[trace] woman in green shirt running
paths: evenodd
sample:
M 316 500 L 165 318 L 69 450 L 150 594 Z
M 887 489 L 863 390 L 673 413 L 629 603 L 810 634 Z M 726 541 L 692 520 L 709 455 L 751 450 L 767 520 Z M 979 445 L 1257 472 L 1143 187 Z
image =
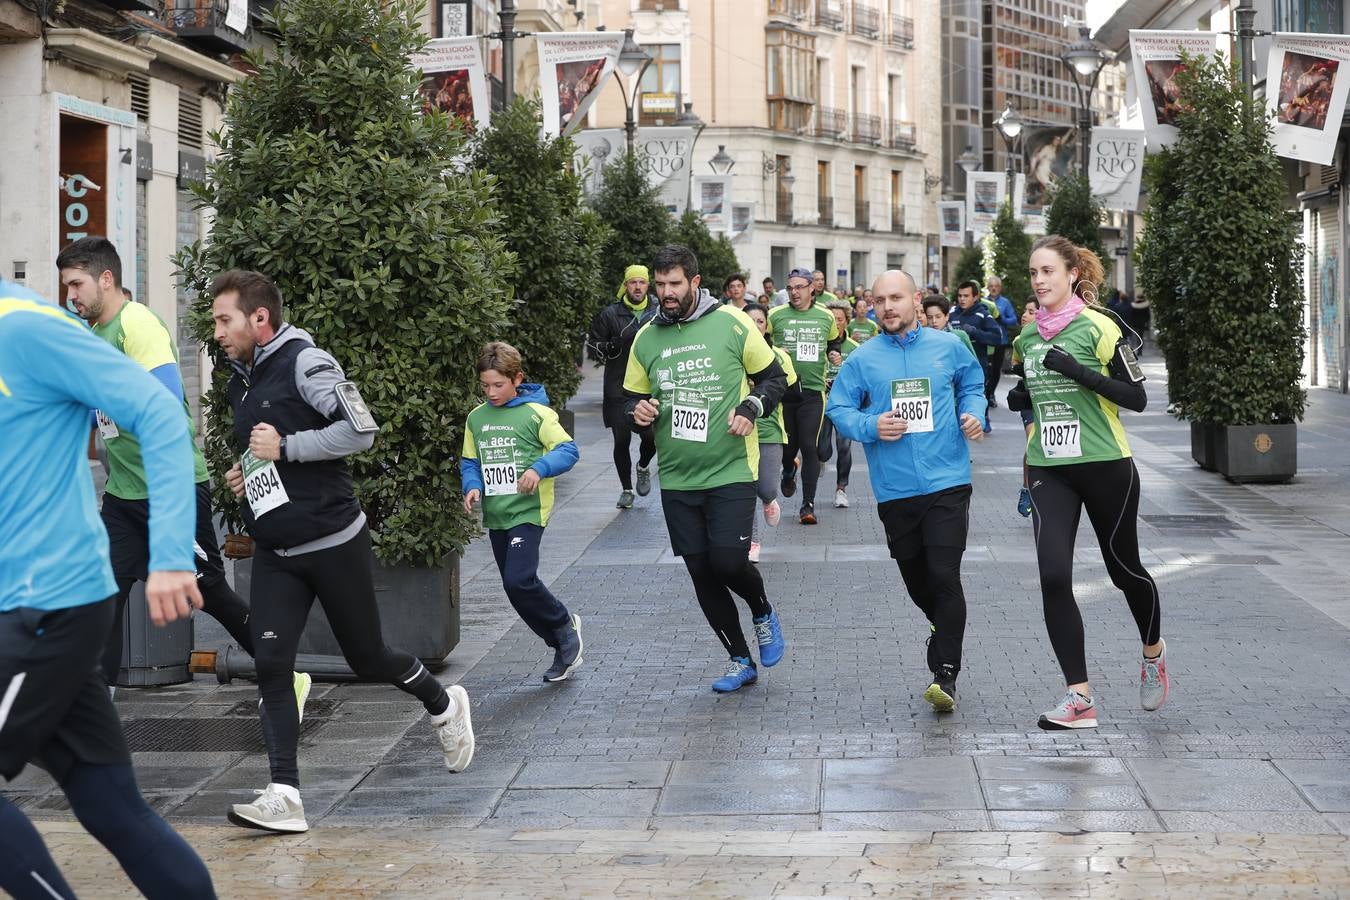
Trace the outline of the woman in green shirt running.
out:
M 1010 409 L 1033 409 L 1034 423 L 1027 450 L 1034 531 L 1047 630 L 1068 687 L 1063 700 L 1038 718 L 1041 729 L 1096 728 L 1097 716 L 1087 672 L 1082 618 L 1073 594 L 1072 573 L 1074 543 L 1081 513 L 1085 508 L 1098 538 L 1111 582 L 1124 594 L 1137 625 L 1143 647 L 1140 681 L 1140 702 L 1145 710 L 1156 710 L 1164 704 L 1168 691 L 1157 586 L 1140 561 L 1137 533 L 1140 482 L 1118 415 L 1119 406 L 1141 412 L 1146 403 L 1142 372 L 1116 321 L 1095 305 L 1096 291 L 1105 276 L 1098 255 L 1055 234 L 1036 241 L 1030 259 L 1030 278 L 1040 305 L 1033 328 L 1025 328 L 1017 339 L 1017 356 L 1024 360 L 1025 380 L 1008 395 Z

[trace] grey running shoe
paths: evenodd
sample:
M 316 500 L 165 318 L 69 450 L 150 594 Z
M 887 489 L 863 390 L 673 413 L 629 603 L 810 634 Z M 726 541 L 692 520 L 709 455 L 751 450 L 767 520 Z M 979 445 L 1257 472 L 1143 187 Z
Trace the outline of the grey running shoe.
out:
M 450 772 L 457 773 L 465 770 L 473 758 L 475 747 L 475 737 L 472 729 L 469 699 L 465 690 L 459 685 L 452 685 L 447 691 L 456 706 L 454 713 L 438 717 L 433 717 L 432 723 L 443 749 L 446 767 Z
M 631 509 L 635 501 L 635 495 L 633 491 L 629 490 L 622 491 L 619 499 L 616 504 L 616 508 L 623 509 Z
M 545 672 L 543 677 L 546 682 L 559 682 L 567 679 L 572 671 L 583 662 L 582 654 L 583 648 L 579 616 L 573 614 L 569 624 L 558 633 L 558 645 L 555 649 L 555 656 L 552 666 Z
M 291 833 L 304 832 L 308 830 L 302 803 L 291 799 L 281 792 L 276 784 L 269 784 L 265 789 L 256 792 L 259 798 L 248 804 L 233 804 L 228 814 L 229 821 L 239 826 L 274 832 Z
M 636 470 L 637 475 L 636 480 L 636 493 L 640 496 L 646 496 L 650 493 L 651 487 L 651 474 L 650 469 L 639 466 Z
M 1084 696 L 1070 689 L 1056 707 L 1044 713 L 1039 717 L 1038 724 L 1041 729 L 1052 730 L 1095 728 L 1098 724 L 1095 705 L 1092 698 Z
M 1163 646 L 1158 657 L 1152 659 L 1144 657 L 1141 664 L 1140 685 L 1140 702 L 1143 710 L 1154 711 L 1162 707 L 1166 701 L 1169 691 L 1169 681 L 1166 669 L 1166 641 L 1162 641 Z

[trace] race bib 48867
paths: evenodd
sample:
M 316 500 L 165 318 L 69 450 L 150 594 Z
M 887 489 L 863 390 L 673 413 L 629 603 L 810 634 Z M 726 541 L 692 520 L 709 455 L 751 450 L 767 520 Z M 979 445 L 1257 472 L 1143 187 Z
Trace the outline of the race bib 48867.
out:
M 892 410 L 907 423 L 906 433 L 924 433 L 933 431 L 933 415 L 930 379 L 925 378 L 901 379 L 891 381 L 891 402 Z

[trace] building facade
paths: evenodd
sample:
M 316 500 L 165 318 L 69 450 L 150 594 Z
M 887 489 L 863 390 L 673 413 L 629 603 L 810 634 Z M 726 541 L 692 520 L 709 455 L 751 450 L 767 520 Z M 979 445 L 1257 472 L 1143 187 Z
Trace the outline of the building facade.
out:
M 1346 310 L 1350 287 L 1350 273 L 1345 263 L 1350 256 L 1350 149 L 1350 115 L 1343 119 L 1332 164 L 1327 166 L 1282 158 L 1289 190 L 1289 207 L 1302 217 L 1305 250 L 1304 273 L 1304 321 L 1308 336 L 1304 365 L 1309 384 L 1350 393 L 1350 310 Z M 1128 64 L 1130 60 L 1129 31 L 1135 29 L 1201 30 L 1215 32 L 1218 49 L 1231 57 L 1236 56 L 1234 2 L 1181 2 L 1177 0 L 1134 0 L 1121 6 L 1096 34 L 1099 40 Z M 1343 34 L 1350 23 L 1350 0 L 1255 0 L 1257 33 L 1274 31 Z M 1259 36 L 1254 40 L 1254 91 L 1264 97 L 1269 37 Z M 1127 86 L 1127 103 L 1135 101 L 1133 82 Z
M 61 295 L 55 259 L 62 247 L 88 234 L 107 234 L 123 257 L 123 285 L 159 315 L 177 337 L 186 393 L 197 416 L 204 360 L 186 325 L 190 298 L 174 276 L 173 254 L 205 234 L 209 213 L 197 207 L 186 186 L 202 179 L 214 151 L 208 135 L 220 125 L 226 88 L 243 74 L 225 62 L 259 41 L 252 19 L 226 21 L 226 4 L 199 0 L 124 0 L 108 3 L 70 1 L 45 22 L 15 0 L 0 0 L 0 145 L 0 249 L 0 274 L 54 299 Z
M 781 288 L 791 267 L 822 270 L 832 288 L 868 283 L 887 268 L 906 268 L 921 282 L 936 276 L 937 255 L 936 199 L 941 178 L 940 71 L 915 48 L 937 46 L 940 20 L 936 4 L 915 0 L 603 0 L 600 12 L 607 30 L 634 28 L 635 39 L 655 59 L 644 75 L 635 103 L 640 143 L 642 127 L 674 120 L 669 111 L 688 107 L 704 122 L 692 152 L 691 176 L 714 174 L 710 162 L 722 147 L 731 161 L 730 203 L 751 208 L 749 225 L 734 238 L 738 258 L 756 290 L 767 275 Z M 626 119 L 622 95 L 616 84 L 591 109 L 589 128 L 618 128 Z

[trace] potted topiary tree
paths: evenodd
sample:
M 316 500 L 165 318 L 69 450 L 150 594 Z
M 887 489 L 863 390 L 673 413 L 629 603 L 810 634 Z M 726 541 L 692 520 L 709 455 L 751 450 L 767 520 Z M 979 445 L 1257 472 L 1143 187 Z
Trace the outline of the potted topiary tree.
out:
M 221 133 L 212 136 L 221 149 L 196 197 L 216 212 L 209 238 L 177 256 L 180 274 L 200 296 L 193 309 L 193 333 L 212 350 L 207 288 L 213 275 L 230 268 L 256 269 L 273 276 L 285 296 L 288 319 L 308 331 L 345 366 L 382 425 L 373 448 L 351 461 L 357 495 L 367 514 L 377 557 L 377 589 L 387 638 L 428 661 L 442 660 L 458 640 L 458 557 L 478 528 L 460 506 L 457 464 L 465 415 L 478 401 L 474 362 L 478 347 L 505 326 L 514 258 L 497 235 L 490 177 L 462 166 L 466 137 L 439 112 L 423 115 L 410 55 L 425 43 L 411 0 L 289 0 L 275 8 L 276 55 L 249 57 L 255 73 L 232 90 Z M 223 390 L 230 371 L 219 355 L 207 397 L 206 451 L 217 474 L 235 461 L 229 439 L 231 415 Z M 316 613 L 301 645 L 305 652 L 335 653 L 336 644 Z M 238 523 L 236 500 L 221 483 L 215 491 L 216 506 Z
M 1167 223 L 1149 237 L 1139 261 L 1148 285 L 1170 279 L 1172 286 L 1149 294 L 1174 354 L 1181 350 L 1184 379 L 1173 411 L 1197 425 L 1202 458 L 1208 449 L 1214 469 L 1235 482 L 1285 482 L 1297 472 L 1296 427 L 1307 401 L 1301 382 L 1303 343 L 1302 251 L 1296 218 L 1288 211 L 1280 165 L 1272 149 L 1265 106 L 1246 92 L 1233 66 L 1217 58 L 1188 58 L 1177 79 L 1185 104 L 1177 119 L 1179 138 L 1151 168 L 1150 197 L 1166 211 Z M 1151 211 L 1147 223 L 1153 227 L 1159 216 Z
M 475 139 L 470 165 L 495 177 L 494 196 L 500 219 L 498 230 L 518 262 L 512 282 L 515 297 L 507 339 L 523 353 L 528 379 L 542 383 L 565 428 L 573 434 L 574 414 L 564 406 L 580 385 L 579 365 L 587 331 L 598 297 L 613 295 L 600 280 L 602 252 L 609 231 L 597 214 L 584 204 L 581 177 L 568 168 L 576 148 L 569 137 L 542 138 L 539 102 L 521 98 L 493 117 L 492 128 Z

